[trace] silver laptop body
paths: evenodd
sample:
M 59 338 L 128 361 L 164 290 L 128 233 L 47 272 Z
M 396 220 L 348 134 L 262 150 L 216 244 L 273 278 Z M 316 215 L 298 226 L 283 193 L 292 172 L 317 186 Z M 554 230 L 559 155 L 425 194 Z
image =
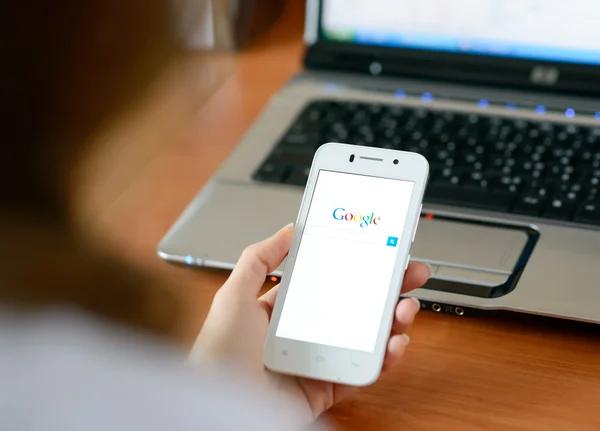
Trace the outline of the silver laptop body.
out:
M 256 180 L 256 173 L 306 107 L 317 100 L 332 104 L 358 103 L 389 107 L 410 112 L 451 113 L 467 118 L 494 118 L 539 127 L 551 127 L 567 134 L 586 130 L 584 142 L 564 147 L 560 155 L 552 142 L 543 143 L 551 152 L 537 161 L 551 160 L 545 170 L 561 164 L 576 166 L 568 180 L 555 170 L 561 180 L 579 194 L 569 216 L 536 216 L 449 203 L 426 198 L 412 254 L 414 261 L 430 262 L 434 271 L 429 285 L 410 294 L 422 300 L 424 308 L 464 315 L 477 311 L 506 310 L 600 323 L 600 220 L 582 220 L 582 211 L 595 215 L 594 200 L 586 198 L 595 185 L 595 156 L 600 160 L 600 141 L 592 143 L 595 132 L 600 136 L 600 72 L 600 42 L 594 60 L 591 47 L 576 50 L 532 48 L 524 43 L 515 48 L 507 42 L 504 52 L 496 45 L 480 47 L 481 42 L 463 35 L 466 31 L 481 32 L 460 10 L 449 12 L 447 17 L 435 10 L 437 0 L 414 1 L 410 11 L 376 10 L 385 0 L 352 0 L 352 14 L 346 0 L 307 1 L 305 40 L 307 45 L 306 70 L 289 81 L 271 100 L 228 159 L 202 189 L 160 242 L 157 253 L 167 261 L 213 268 L 232 269 L 245 246 L 265 238 L 296 218 L 303 192 L 302 186 Z M 504 9 L 491 1 L 480 4 L 473 20 L 485 17 L 497 25 L 505 14 L 517 22 L 514 29 L 496 29 L 494 34 L 519 35 L 519 20 L 527 20 L 527 12 L 508 0 Z M 415 25 L 462 34 L 453 52 L 439 35 L 441 49 L 428 47 L 434 38 L 410 38 Z M 552 17 L 567 25 L 580 19 L 576 10 L 565 12 L 544 6 L 537 16 L 549 21 L 547 27 L 536 23 L 538 33 L 556 26 Z M 560 212 L 573 196 L 558 195 L 558 189 L 551 189 L 544 204 L 550 213 Z M 382 30 L 373 32 L 373 24 L 384 20 L 387 16 L 401 30 L 404 25 L 409 36 L 384 38 L 391 24 L 382 25 Z M 592 22 L 600 22 L 600 5 L 584 12 Z M 524 142 L 511 142 L 507 136 L 495 155 L 507 145 L 525 151 Z M 571 30 L 587 39 L 591 26 L 584 23 Z M 576 163 L 585 151 L 591 152 L 591 160 L 581 170 Z M 516 183 L 518 199 L 524 199 L 525 185 Z M 444 25 L 445 20 L 464 19 L 458 24 Z M 493 14 L 484 8 L 495 4 Z M 397 23 L 402 15 L 412 19 Z M 354 34 L 348 29 L 359 27 Z

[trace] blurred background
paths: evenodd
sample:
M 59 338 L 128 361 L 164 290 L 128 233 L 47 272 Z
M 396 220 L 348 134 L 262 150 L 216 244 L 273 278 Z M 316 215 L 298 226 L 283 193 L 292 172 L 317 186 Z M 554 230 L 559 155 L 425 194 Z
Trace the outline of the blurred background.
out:
M 184 309 L 179 315 L 180 339 L 186 346 L 194 340 L 214 292 L 212 288 L 198 289 L 198 284 L 211 286 L 222 281 L 222 274 L 186 272 L 161 262 L 156 255 L 156 245 L 167 229 L 229 153 L 269 99 L 301 66 L 302 39 L 305 1 L 299 0 L 174 0 L 175 20 L 173 36 L 178 42 L 178 54 L 167 62 L 142 96 L 135 99 L 135 106 L 94 132 L 91 148 L 78 169 L 72 212 L 73 221 L 85 231 L 94 244 L 139 270 L 163 281 L 181 301 Z M 231 127 L 215 129 L 209 125 L 224 114 L 230 118 Z M 133 34 L 140 33 L 134 20 L 122 28 Z M 269 74 L 260 73 L 268 68 Z

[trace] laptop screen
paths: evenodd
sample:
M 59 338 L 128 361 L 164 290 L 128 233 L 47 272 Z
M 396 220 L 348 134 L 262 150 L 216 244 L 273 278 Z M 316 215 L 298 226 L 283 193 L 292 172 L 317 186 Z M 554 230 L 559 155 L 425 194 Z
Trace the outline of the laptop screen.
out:
M 323 0 L 322 31 L 327 40 L 359 44 L 517 58 L 524 59 L 587 64 L 600 64 L 600 2 L 595 0 L 337 0 Z

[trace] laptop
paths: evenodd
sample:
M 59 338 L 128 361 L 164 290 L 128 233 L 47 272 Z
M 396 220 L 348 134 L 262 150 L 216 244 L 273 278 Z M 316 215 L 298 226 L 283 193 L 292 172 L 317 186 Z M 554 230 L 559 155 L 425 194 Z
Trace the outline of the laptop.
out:
M 159 243 L 158 254 L 168 262 L 232 270 L 244 247 L 267 237 L 296 218 L 314 151 L 325 142 L 342 142 L 360 146 L 373 146 L 419 152 L 429 160 L 431 173 L 417 235 L 411 254 L 413 261 L 429 262 L 434 271 L 427 285 L 409 294 L 420 299 L 425 309 L 468 316 L 482 311 L 503 310 L 600 323 L 600 26 L 600 5 L 582 0 L 567 3 L 556 0 L 417 0 L 308 0 L 306 8 L 304 71 L 290 80 L 270 102 L 224 164 L 201 190 Z M 274 277 L 281 275 L 281 267 L 272 272 Z

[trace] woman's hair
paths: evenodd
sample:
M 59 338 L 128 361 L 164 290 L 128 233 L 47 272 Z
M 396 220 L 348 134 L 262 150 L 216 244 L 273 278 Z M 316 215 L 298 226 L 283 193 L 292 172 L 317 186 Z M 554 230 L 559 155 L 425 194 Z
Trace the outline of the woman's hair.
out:
M 67 197 L 64 180 L 94 131 L 102 121 L 124 108 L 141 94 L 177 52 L 171 0 L 24 0 L 4 2 L 0 9 L 2 52 L 0 83 L 2 126 L 0 130 L 0 234 L 0 301 L 26 307 L 62 304 L 76 306 L 123 321 L 158 330 L 170 330 L 174 315 L 173 299 L 168 293 L 119 264 L 85 247 L 66 221 Z

